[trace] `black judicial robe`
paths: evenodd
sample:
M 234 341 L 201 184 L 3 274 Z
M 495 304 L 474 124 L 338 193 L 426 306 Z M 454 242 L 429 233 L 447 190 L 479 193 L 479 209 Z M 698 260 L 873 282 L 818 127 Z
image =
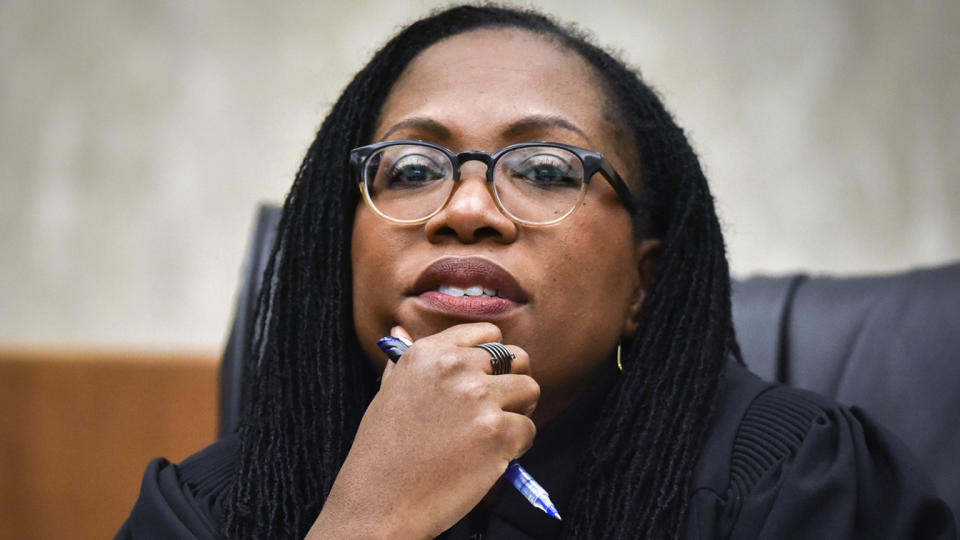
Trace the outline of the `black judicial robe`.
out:
M 951 510 L 936 496 L 935 488 L 902 442 L 870 421 L 860 410 L 843 407 L 813 393 L 764 382 L 741 366 L 731 363 L 709 437 L 692 477 L 686 539 L 753 539 L 757 538 L 822 539 L 948 539 L 957 538 Z M 231 434 L 177 466 L 159 458 L 149 463 L 134 510 L 117 535 L 118 540 L 155 538 L 218 539 L 226 494 L 233 479 L 239 448 L 239 436 Z M 593 418 L 614 374 L 607 374 L 588 394 L 538 433 L 534 446 L 519 462 L 546 488 L 562 516 L 571 503 L 577 464 Z M 500 489 L 496 501 L 484 516 L 469 515 L 440 537 L 449 540 L 473 538 L 534 539 L 559 537 L 562 524 L 529 505 L 514 489 Z

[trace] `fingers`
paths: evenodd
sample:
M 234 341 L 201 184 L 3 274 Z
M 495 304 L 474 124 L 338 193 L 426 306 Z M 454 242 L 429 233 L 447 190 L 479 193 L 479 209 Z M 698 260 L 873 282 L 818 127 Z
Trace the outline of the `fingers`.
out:
M 534 423 L 528 416 L 516 413 L 508 412 L 504 412 L 504 420 L 500 423 L 503 430 L 502 436 L 507 443 L 508 447 L 512 452 L 511 459 L 516 459 L 526 452 L 533 444 L 536 434 L 536 428 Z
M 540 386 L 533 378 L 526 375 L 507 374 L 499 376 L 489 382 L 497 397 L 498 404 L 502 410 L 527 416 L 531 415 L 535 410 L 540 397 Z
M 530 357 L 525 350 L 515 345 L 504 345 L 513 355 L 510 372 L 502 375 L 493 376 L 492 353 L 476 346 L 483 343 L 498 342 L 503 338 L 500 329 L 491 323 L 472 323 L 454 326 L 436 334 L 419 339 L 402 357 L 396 366 L 389 365 L 384 372 L 384 382 L 394 371 L 412 369 L 421 380 L 458 380 L 454 385 L 464 396 L 490 396 L 493 404 L 501 410 L 522 415 L 532 415 L 540 396 L 540 387 L 531 376 Z M 391 329 L 390 334 L 395 337 L 409 337 L 404 328 L 397 326 Z
M 530 361 L 529 356 L 526 351 L 519 347 L 514 345 L 505 345 L 508 350 L 512 353 L 514 357 L 511 361 L 511 368 L 509 373 L 526 375 L 530 375 Z M 484 353 L 484 357 L 486 361 L 484 365 L 484 371 L 489 374 L 493 374 L 492 354 L 484 349 L 477 349 Z
M 494 371 L 493 362 L 493 354 L 485 349 L 474 346 L 460 346 L 456 348 L 458 357 L 465 367 L 471 370 L 481 371 L 489 375 L 493 375 Z M 513 358 L 510 362 L 510 374 L 530 375 L 531 370 L 529 356 L 525 350 L 515 345 L 504 345 L 513 354 Z
M 483 371 L 488 374 L 493 374 L 493 367 L 490 361 L 492 356 L 490 352 L 475 347 L 481 343 L 500 342 L 503 338 L 499 327 L 491 323 L 484 322 L 457 325 L 431 336 L 418 340 L 418 352 L 424 350 L 431 349 L 437 354 L 451 345 L 468 350 L 458 352 L 469 366 Z M 513 345 L 504 345 L 515 356 L 512 360 L 510 373 L 530 375 L 530 362 L 529 355 L 520 347 Z M 402 337 L 412 340 L 408 332 L 402 326 L 396 326 L 391 329 L 390 334 L 395 337 Z
M 472 427 L 472 433 L 475 438 L 473 444 L 474 448 L 488 448 L 508 461 L 517 458 L 529 449 L 533 444 L 536 434 L 536 426 L 529 417 L 517 413 L 500 411 L 495 414 L 491 414 L 478 418 Z
M 443 336 L 452 339 L 455 344 L 461 346 L 470 347 L 487 342 L 498 342 L 503 339 L 501 329 L 492 323 L 485 322 L 477 323 L 462 324 L 450 327 L 435 335 L 436 337 Z

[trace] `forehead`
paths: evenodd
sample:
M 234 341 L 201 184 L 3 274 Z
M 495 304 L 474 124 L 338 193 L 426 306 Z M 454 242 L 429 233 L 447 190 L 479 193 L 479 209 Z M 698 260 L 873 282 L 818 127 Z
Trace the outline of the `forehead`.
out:
M 520 118 L 538 116 L 563 118 L 580 128 L 588 139 L 603 139 L 605 134 L 604 95 L 594 71 L 581 56 L 552 40 L 525 30 L 508 28 L 476 30 L 448 38 L 426 49 L 413 60 L 395 84 L 382 110 L 375 134 L 376 139 L 382 138 L 395 124 L 411 117 L 423 117 L 438 121 L 448 128 L 452 137 L 467 131 L 474 137 L 489 139 L 491 144 L 505 142 L 492 140 L 500 134 L 499 130 Z M 579 140 L 580 144 L 597 144 L 596 140 Z

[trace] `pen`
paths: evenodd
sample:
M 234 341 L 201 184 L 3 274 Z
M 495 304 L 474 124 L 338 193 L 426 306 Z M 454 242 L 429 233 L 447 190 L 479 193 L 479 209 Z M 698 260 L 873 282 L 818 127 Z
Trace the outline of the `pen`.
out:
M 560 520 L 561 516 L 549 497 L 547 492 L 516 460 L 512 460 L 503 475 L 520 493 L 530 504 L 546 513 L 553 518 Z M 388 336 L 377 341 L 379 347 L 395 364 L 403 353 L 413 343 L 405 338 Z

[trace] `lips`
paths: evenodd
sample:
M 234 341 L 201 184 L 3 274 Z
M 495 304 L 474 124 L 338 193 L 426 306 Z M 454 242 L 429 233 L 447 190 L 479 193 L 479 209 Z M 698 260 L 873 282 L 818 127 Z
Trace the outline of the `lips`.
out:
M 471 317 L 490 316 L 508 311 L 527 301 L 527 295 L 517 281 L 506 269 L 487 259 L 478 257 L 449 257 L 435 261 L 422 271 L 409 294 L 417 297 L 430 309 L 456 315 Z

